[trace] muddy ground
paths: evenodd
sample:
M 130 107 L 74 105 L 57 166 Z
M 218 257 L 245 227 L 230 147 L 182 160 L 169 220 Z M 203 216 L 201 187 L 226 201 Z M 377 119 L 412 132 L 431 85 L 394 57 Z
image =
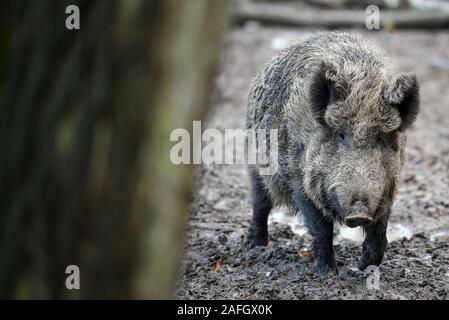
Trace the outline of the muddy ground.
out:
M 322 277 L 315 276 L 309 253 L 311 237 L 305 232 L 300 219 L 287 216 L 277 208 L 270 219 L 270 242 L 268 247 L 249 250 L 246 241 L 251 214 L 248 179 L 245 168 L 240 166 L 202 166 L 198 169 L 186 236 L 185 251 L 179 276 L 176 297 L 185 299 L 449 299 L 449 89 L 449 31 L 352 31 L 361 33 L 379 43 L 388 53 L 397 71 L 416 71 L 421 85 L 422 106 L 419 118 L 409 134 L 405 165 L 398 196 L 393 209 L 388 235 L 389 247 L 380 269 L 380 290 L 369 290 L 366 285 L 367 275 L 355 268 L 361 252 L 361 232 L 342 228 L 335 230 L 335 242 L 339 268 L 339 275 Z M 277 51 L 319 30 L 290 29 L 261 26 L 255 23 L 249 23 L 241 28 L 232 30 L 227 37 L 211 110 L 203 127 L 219 128 L 244 128 L 247 95 L 251 79 Z

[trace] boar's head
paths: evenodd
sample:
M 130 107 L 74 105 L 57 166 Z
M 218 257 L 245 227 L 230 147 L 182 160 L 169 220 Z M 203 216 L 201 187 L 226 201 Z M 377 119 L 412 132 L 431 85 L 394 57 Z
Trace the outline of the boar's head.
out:
M 312 114 L 318 124 L 318 128 L 311 138 L 306 157 L 303 183 L 305 192 L 325 209 L 351 227 L 368 225 L 383 215 L 388 215 L 393 201 L 400 169 L 402 164 L 405 141 L 405 131 L 415 120 L 419 110 L 419 87 L 414 74 L 406 73 L 391 76 L 385 71 L 372 68 L 368 65 L 351 65 L 340 67 L 329 61 L 323 61 L 313 72 L 309 95 Z

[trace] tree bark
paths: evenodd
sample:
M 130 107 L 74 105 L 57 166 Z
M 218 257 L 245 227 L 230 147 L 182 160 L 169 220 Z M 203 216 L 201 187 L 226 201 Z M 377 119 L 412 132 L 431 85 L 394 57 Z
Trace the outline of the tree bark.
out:
M 171 295 L 182 245 L 182 235 L 192 182 L 191 167 L 172 165 L 169 158 L 171 129 L 190 128 L 193 119 L 201 119 L 206 107 L 226 19 L 226 0 L 88 1 L 19 0 L 10 2 L 13 24 L 8 88 L 0 110 L 1 132 L 0 179 L 0 297 L 5 298 L 165 298 Z M 65 29 L 65 7 L 70 4 L 78 5 L 81 13 L 81 30 Z M 79 266 L 81 274 L 81 289 L 70 291 L 65 288 L 66 267 L 73 264 Z

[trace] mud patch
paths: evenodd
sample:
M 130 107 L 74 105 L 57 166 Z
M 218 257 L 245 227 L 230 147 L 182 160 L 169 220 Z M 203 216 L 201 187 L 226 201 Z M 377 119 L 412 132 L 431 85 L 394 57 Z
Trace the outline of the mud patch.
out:
M 416 123 L 409 134 L 402 180 L 390 221 L 389 236 L 390 243 L 380 270 L 380 290 L 368 290 L 366 284 L 367 275 L 355 267 L 361 253 L 361 238 L 356 238 L 345 229 L 336 230 L 335 240 L 339 271 L 336 276 L 316 277 L 309 253 L 310 238 L 299 221 L 275 211 L 270 218 L 270 241 L 268 247 L 249 250 L 245 241 L 251 215 L 249 183 L 245 168 L 240 166 L 200 166 L 198 171 L 186 234 L 186 245 L 176 293 L 178 298 L 191 299 L 449 299 L 449 258 L 448 254 L 449 214 L 449 94 L 447 88 L 449 73 L 444 66 L 435 62 L 449 59 L 449 33 L 410 31 L 392 32 L 377 31 L 363 34 L 379 43 L 391 56 L 395 68 L 400 71 L 415 71 L 421 84 L 422 110 Z M 219 75 L 216 81 L 213 102 L 205 127 L 224 128 L 245 128 L 246 100 L 251 79 L 276 52 L 289 44 L 300 40 L 318 30 L 305 30 L 262 27 L 254 23 L 231 32 L 227 38 Z

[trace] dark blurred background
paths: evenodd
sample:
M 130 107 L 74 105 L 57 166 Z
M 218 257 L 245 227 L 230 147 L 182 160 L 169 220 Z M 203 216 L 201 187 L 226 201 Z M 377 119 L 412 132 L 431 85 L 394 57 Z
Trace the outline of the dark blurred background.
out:
M 190 126 L 191 120 L 201 118 L 205 108 L 226 18 L 226 1 L 190 1 L 164 0 L 136 1 L 82 0 L 64 1 L 54 0 L 32 1 L 1 1 L 0 38 L 1 151 L 0 160 L 0 298 L 123 298 L 136 297 L 157 298 L 169 296 L 180 253 L 180 243 L 191 186 L 191 168 L 171 165 L 168 160 L 170 131 L 174 128 Z M 81 289 L 70 291 L 65 288 L 66 265 L 77 265 L 81 272 Z M 79 5 L 81 30 L 66 30 L 67 5 Z

